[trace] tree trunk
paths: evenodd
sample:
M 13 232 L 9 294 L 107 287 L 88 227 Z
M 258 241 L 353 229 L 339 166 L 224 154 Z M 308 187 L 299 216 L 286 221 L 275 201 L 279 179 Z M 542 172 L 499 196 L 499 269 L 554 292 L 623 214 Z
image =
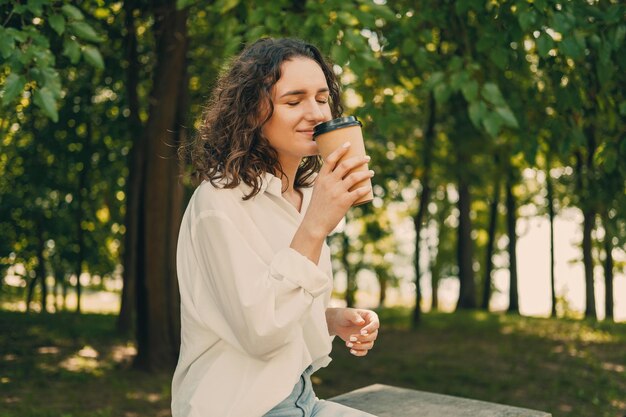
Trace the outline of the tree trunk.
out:
M 117 330 L 121 333 L 129 333 L 133 327 L 135 321 L 136 277 L 138 269 L 138 253 L 140 249 L 138 245 L 138 238 L 140 206 L 139 200 L 142 187 L 147 142 L 145 136 L 141 134 L 141 122 L 139 118 L 139 99 L 137 90 L 139 82 L 139 67 L 137 55 L 137 45 L 136 32 L 133 15 L 134 5 L 132 1 L 124 1 L 126 36 L 126 54 L 128 63 L 126 92 L 128 97 L 129 119 L 129 130 L 133 140 L 129 156 L 129 172 L 126 187 L 126 198 L 125 231 L 123 253 L 123 260 L 124 272 L 120 311 L 117 322 Z
M 173 325 L 179 321 L 175 253 L 178 230 L 182 213 L 182 186 L 179 182 L 179 167 L 175 151 L 181 137 L 180 115 L 187 109 L 182 109 L 186 88 L 186 56 L 188 40 L 186 24 L 188 9 L 176 10 L 176 1 L 168 0 L 154 9 L 156 49 L 156 64 L 150 103 L 149 117 L 143 133 L 147 141 L 147 146 L 140 231 L 143 241 L 139 242 L 142 252 L 138 260 L 137 287 L 137 341 L 138 353 L 135 364 L 140 368 L 150 370 L 174 368 L 177 359 L 179 346 L 179 325 Z
M 57 271 L 54 271 L 53 280 L 53 301 L 54 311 L 58 313 L 60 308 L 59 307 L 58 296 L 59 290 L 58 292 L 59 283 Z
M 81 299 L 82 287 L 80 279 L 82 272 L 84 257 L 84 232 L 82 227 L 83 213 L 83 195 L 85 188 L 87 169 L 88 164 L 85 164 L 79 174 L 79 180 L 77 194 L 75 220 L 77 228 L 77 246 L 78 250 L 75 267 L 76 275 L 76 291 L 77 303 L 75 313 L 81 313 Z
M 36 269 L 41 288 L 41 313 L 48 313 L 47 304 L 47 297 L 48 293 L 47 288 L 46 275 L 45 260 L 44 256 L 45 246 L 45 241 L 43 233 L 43 229 L 42 220 L 37 223 L 37 236 L 38 242 L 37 259 L 38 263 Z
M 604 229 L 605 227 L 604 247 L 605 251 L 604 274 L 605 280 L 605 320 L 609 321 L 613 321 L 614 317 L 613 313 L 614 309 L 613 282 L 613 259 L 612 252 L 613 246 L 611 240 L 611 235 L 609 232 L 608 221 L 608 216 L 605 216 Z
M 557 314 L 556 309 L 556 294 L 555 271 L 555 267 L 554 224 L 555 219 L 554 198 L 554 194 L 552 182 L 550 175 L 551 167 L 550 159 L 549 156 L 547 160 L 546 175 L 547 197 L 548 214 L 549 216 L 550 238 L 550 273 L 551 295 L 551 317 L 556 317 Z
M 383 309 L 386 298 L 387 286 L 387 279 L 379 279 L 380 292 L 379 297 L 379 302 L 378 307 Z
M 595 221 L 595 212 L 589 208 L 583 209 L 583 240 L 582 245 L 585 276 L 586 303 L 585 304 L 585 317 L 595 319 L 597 318 L 596 309 L 594 283 L 592 245 L 592 233 Z
M 355 302 L 356 284 L 356 280 L 354 274 L 352 273 L 353 269 L 349 263 L 349 259 L 350 245 L 349 238 L 345 232 L 341 235 L 342 250 L 342 254 L 341 258 L 343 267 L 346 274 L 346 288 L 345 299 L 347 307 L 353 307 Z
M 68 281 L 68 277 L 65 276 L 65 273 L 61 284 L 62 286 L 62 307 L 61 307 L 63 311 L 66 311 L 67 307 L 67 297 Z
M 431 311 L 437 311 L 439 303 L 438 298 L 438 294 L 439 274 L 436 262 L 437 262 L 436 257 L 431 261 L 430 269 L 431 275 Z
M 469 187 L 464 178 L 459 178 L 459 198 L 458 203 L 459 217 L 457 251 L 457 256 L 459 267 L 460 293 L 456 309 L 472 309 L 476 308 L 476 294 L 472 261 L 471 219 L 470 214 L 470 207 L 471 205 Z
M 493 255 L 495 243 L 497 223 L 497 218 L 500 194 L 500 183 L 499 176 L 496 176 L 492 199 L 490 203 L 489 221 L 488 228 L 488 238 L 486 251 L 485 268 L 485 272 L 483 286 L 483 296 L 481 308 L 486 311 L 489 311 L 489 306 L 491 295 L 493 263 Z
M 27 291 L 26 304 L 26 312 L 28 313 L 30 310 L 30 304 L 32 300 L 35 287 L 38 279 L 38 275 L 35 275 L 35 277 L 31 279 L 31 280 L 28 285 Z
M 516 243 L 517 239 L 516 230 L 516 204 L 515 197 L 513 193 L 513 181 L 509 173 L 506 184 L 507 231 L 509 239 L 508 247 L 509 257 L 510 286 L 509 295 L 509 302 L 508 313 L 519 314 L 518 280 L 517 273 Z
M 422 293 L 420 284 L 421 274 L 420 256 L 421 240 L 420 235 L 426 216 L 428 204 L 430 200 L 431 189 L 430 182 L 430 173 L 432 162 L 432 157 L 434 142 L 436 115 L 436 105 L 433 92 L 429 96 L 429 102 L 428 107 L 430 111 L 424 135 L 424 147 L 422 151 L 424 158 L 424 168 L 422 177 L 420 181 L 422 188 L 418 210 L 414 218 L 414 227 L 416 232 L 415 239 L 415 252 L 414 259 L 415 281 L 415 306 L 413 311 L 412 322 L 413 329 L 417 327 L 421 320 L 421 307 Z

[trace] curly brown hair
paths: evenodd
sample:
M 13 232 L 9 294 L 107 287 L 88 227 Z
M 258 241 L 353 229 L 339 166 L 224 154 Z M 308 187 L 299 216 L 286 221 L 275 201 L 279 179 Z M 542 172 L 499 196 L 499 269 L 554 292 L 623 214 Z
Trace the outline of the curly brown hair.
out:
M 262 133 L 262 127 L 272 116 L 274 107 L 271 98 L 271 90 L 281 76 L 281 63 L 296 57 L 305 57 L 317 62 L 324 73 L 329 89 L 329 102 L 333 118 L 340 117 L 343 111 L 340 99 L 340 87 L 330 63 L 325 60 L 318 48 L 301 40 L 285 38 L 281 39 L 263 38 L 248 46 L 232 60 L 228 68 L 219 78 L 203 115 L 202 122 L 194 141 L 189 146 L 189 155 L 193 168 L 193 175 L 196 180 L 208 180 L 216 187 L 218 182 L 222 188 L 235 188 L 242 182 L 253 189 L 243 199 L 248 200 L 260 192 L 262 175 L 267 172 L 281 176 L 286 176 L 279 162 L 277 153 Z M 294 188 L 312 186 L 315 173 L 320 169 L 323 160 L 318 156 L 304 157 L 296 175 Z

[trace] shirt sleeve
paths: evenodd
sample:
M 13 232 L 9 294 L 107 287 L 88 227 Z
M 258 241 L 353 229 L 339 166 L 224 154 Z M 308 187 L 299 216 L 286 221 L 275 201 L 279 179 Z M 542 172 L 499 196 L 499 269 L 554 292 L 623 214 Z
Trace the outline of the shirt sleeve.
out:
M 207 303 L 215 303 L 224 320 L 239 344 L 248 354 L 265 359 L 271 358 L 278 349 L 288 343 L 300 325 L 300 320 L 309 310 L 315 298 L 321 296 L 331 288 L 331 278 L 314 263 L 295 250 L 287 247 L 277 252 L 268 264 L 227 216 L 217 211 L 208 211 L 202 213 L 196 220 L 191 233 L 192 244 L 199 266 L 201 282 L 195 283 L 192 296 L 197 307 Z M 202 322 L 213 329 L 216 317 L 209 317 L 198 309 Z

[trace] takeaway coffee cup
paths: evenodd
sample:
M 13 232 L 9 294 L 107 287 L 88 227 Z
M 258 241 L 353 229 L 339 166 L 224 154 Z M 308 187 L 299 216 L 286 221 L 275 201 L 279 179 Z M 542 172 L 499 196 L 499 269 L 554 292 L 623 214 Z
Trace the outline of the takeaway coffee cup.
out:
M 361 129 L 361 123 L 353 116 L 348 116 L 334 119 L 317 125 L 314 129 L 313 138 L 317 143 L 320 154 L 325 161 L 328 155 L 338 148 L 344 143 L 348 141 L 352 144 L 342 159 L 348 158 L 354 156 L 366 156 L 364 142 Z M 369 193 L 362 197 L 353 204 L 354 206 L 369 202 L 373 200 L 373 194 L 371 190 Z M 371 179 L 369 178 L 354 185 L 350 191 L 369 184 L 371 187 Z M 350 172 L 365 171 L 370 170 L 364 163 Z

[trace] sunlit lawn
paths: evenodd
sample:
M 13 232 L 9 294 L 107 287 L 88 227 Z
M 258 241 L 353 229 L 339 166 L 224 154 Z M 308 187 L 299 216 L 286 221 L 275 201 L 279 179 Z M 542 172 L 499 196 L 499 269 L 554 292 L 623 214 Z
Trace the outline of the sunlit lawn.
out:
M 337 339 L 335 345 L 334 362 L 314 376 L 319 396 L 325 398 L 375 382 L 544 410 L 560 416 L 622 417 L 626 411 L 626 325 L 526 318 L 478 313 L 425 315 L 421 329 L 415 333 L 407 330 L 408 311 L 395 309 L 380 312 L 385 326 L 375 350 L 365 358 L 353 358 Z M 0 417 L 169 416 L 170 375 L 166 373 L 153 375 L 135 371 L 129 366 L 134 350 L 131 341 L 114 335 L 115 316 L 93 314 L 78 316 L 71 314 L 47 315 L 0 311 Z

